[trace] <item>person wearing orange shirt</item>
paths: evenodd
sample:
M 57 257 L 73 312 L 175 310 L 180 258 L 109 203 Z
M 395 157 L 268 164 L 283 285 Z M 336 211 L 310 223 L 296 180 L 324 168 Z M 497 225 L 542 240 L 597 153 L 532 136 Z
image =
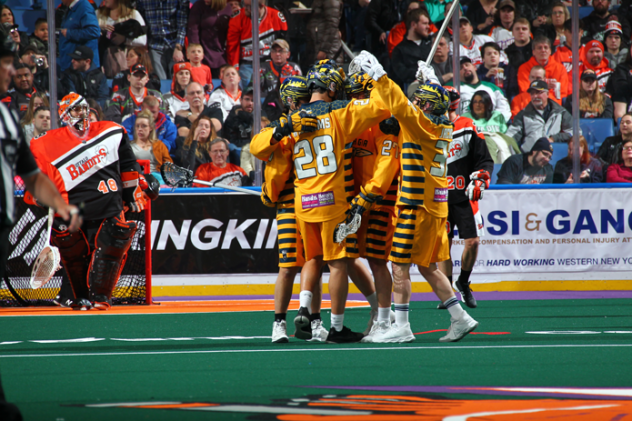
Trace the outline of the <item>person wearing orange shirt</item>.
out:
M 511 107 L 512 119 L 521 111 L 531 102 L 531 95 L 527 92 L 523 92 L 514 97 L 511 103 Z M 540 65 L 535 65 L 531 70 L 529 76 L 529 81 L 532 82 L 536 80 L 546 80 L 546 71 L 544 67 Z M 561 100 L 556 98 L 553 93 L 549 92 L 549 99 L 554 101 L 561 105 L 562 105 Z
M 565 42 L 557 47 L 556 51 L 552 56 L 552 58 L 564 65 L 567 72 L 569 85 L 568 86 L 568 95 L 572 94 L 573 79 L 572 78 L 572 67 L 573 63 L 572 50 L 572 42 L 573 38 L 572 29 L 572 20 L 568 19 L 564 24 Z M 579 67 L 582 68 L 582 61 L 584 46 L 580 44 L 579 49 Z M 583 30 L 583 23 L 581 19 L 579 22 L 580 39 L 581 41 Z
M 613 71 L 609 66 L 608 60 L 604 56 L 604 49 L 603 45 L 600 41 L 592 40 L 587 42 L 584 48 L 582 48 L 580 58 L 581 65 L 580 66 L 580 74 L 587 70 L 592 70 L 596 75 L 599 89 L 603 92 L 605 92 L 607 81 L 613 73 Z
M 199 44 L 194 44 L 192 43 L 188 45 L 187 52 L 187 57 L 191 64 L 190 72 L 192 81 L 199 83 L 204 87 L 205 92 L 209 93 L 213 91 L 212 73 L 210 67 L 202 63 L 204 56 L 203 47 Z
M 219 186 L 223 185 L 241 187 L 239 186 L 251 184 L 248 181 L 249 179 L 245 171 L 239 166 L 227 162 L 227 158 L 229 154 L 228 142 L 224 139 L 218 137 L 210 142 L 210 154 L 212 162 L 203 164 L 198 167 L 195 173 L 195 178 L 202 181 L 207 181 Z M 209 187 L 205 185 L 193 183 L 193 187 Z
M 408 6 L 406 14 L 403 19 L 403 20 L 396 24 L 389 32 L 387 39 L 387 49 L 390 57 L 392 57 L 393 51 L 397 45 L 403 41 L 407 34 L 406 21 L 407 15 L 413 10 L 421 8 L 427 10 L 427 9 L 424 3 L 420 1 L 414 0 Z M 438 28 L 433 24 L 435 23 L 430 22 L 430 27 L 429 31 L 431 35 L 432 35 L 438 32 Z
M 533 57 L 519 68 L 518 73 L 518 83 L 520 92 L 526 92 L 530 87 L 529 75 L 532 68 L 537 65 L 545 67 L 549 89 L 557 99 L 565 98 L 569 93 L 569 78 L 565 67 L 559 62 L 551 57 L 551 40 L 544 36 L 538 36 L 532 41 L 533 51 Z M 559 87 L 559 95 L 556 89 Z

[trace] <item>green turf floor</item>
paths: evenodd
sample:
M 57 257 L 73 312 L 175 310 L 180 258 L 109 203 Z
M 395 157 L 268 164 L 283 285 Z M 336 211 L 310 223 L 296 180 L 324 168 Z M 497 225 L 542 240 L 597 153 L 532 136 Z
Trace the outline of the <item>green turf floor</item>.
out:
M 457 344 L 439 344 L 438 339 L 444 332 L 420 334 L 414 343 L 401 345 L 360 344 L 338 345 L 308 343 L 291 338 L 289 344 L 271 344 L 269 338 L 233 339 L 207 339 L 228 336 L 270 336 L 273 312 L 153 315 L 98 315 L 39 317 L 0 317 L 0 371 L 7 398 L 19 406 L 26 420 L 118 420 L 276 419 L 274 415 L 258 415 L 251 412 L 215 412 L 154 409 L 85 407 L 81 405 L 126 402 L 207 402 L 223 404 L 267 405 L 286 404 L 291 400 L 328 394 L 364 393 L 362 386 L 514 386 L 537 387 L 632 387 L 632 301 L 623 299 L 596 300 L 492 301 L 483 302 L 469 313 L 481 323 L 476 332 L 509 333 L 494 335 L 470 335 Z M 410 318 L 414 333 L 448 328 L 448 312 L 435 309 L 436 302 L 416 302 L 411 305 Z M 349 309 L 345 317 L 345 324 L 355 330 L 364 330 L 369 309 Z M 79 338 L 105 338 L 98 341 L 82 343 L 36 343 L 37 340 L 65 340 Z M 433 396 L 427 393 L 384 391 L 378 393 L 417 396 Z M 567 333 L 538 334 L 526 332 L 551 331 Z M 489 396 L 473 395 L 467 399 L 489 399 Z M 329 311 L 322 313 L 328 327 Z M 122 341 L 113 339 L 138 339 L 142 341 Z M 359 389 L 341 389 L 342 385 Z

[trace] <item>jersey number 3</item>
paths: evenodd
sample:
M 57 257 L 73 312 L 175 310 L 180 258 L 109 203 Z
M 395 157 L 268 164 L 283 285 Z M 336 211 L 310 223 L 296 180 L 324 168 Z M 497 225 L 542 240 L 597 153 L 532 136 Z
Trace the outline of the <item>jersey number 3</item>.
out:
M 338 169 L 336 159 L 332 137 L 328 135 L 314 137 L 311 144 L 307 139 L 301 140 L 295 144 L 294 149 L 294 162 L 298 179 L 312 178 L 318 174 L 323 175 L 333 173 Z M 316 160 L 316 168 L 310 165 Z M 298 155 L 303 151 L 302 156 Z

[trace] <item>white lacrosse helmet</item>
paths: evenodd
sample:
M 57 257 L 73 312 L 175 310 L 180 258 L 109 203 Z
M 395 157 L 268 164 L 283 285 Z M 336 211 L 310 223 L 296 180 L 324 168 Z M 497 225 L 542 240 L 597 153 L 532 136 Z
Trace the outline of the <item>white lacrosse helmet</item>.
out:
M 60 103 L 59 110 L 60 119 L 63 124 L 68 126 L 71 128 L 80 132 L 87 132 L 90 126 L 89 105 L 84 97 L 74 92 L 65 96 Z M 71 110 L 76 109 L 79 107 L 81 111 L 80 116 L 72 116 Z

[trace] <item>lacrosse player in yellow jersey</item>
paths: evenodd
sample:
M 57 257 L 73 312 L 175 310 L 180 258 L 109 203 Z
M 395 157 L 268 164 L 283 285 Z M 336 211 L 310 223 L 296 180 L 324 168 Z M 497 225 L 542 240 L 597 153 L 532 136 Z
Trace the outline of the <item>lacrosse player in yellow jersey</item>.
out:
M 294 179 L 291 147 L 287 146 L 288 136 L 279 141 L 273 137 L 275 128 L 280 124 L 274 122 L 252 138 L 251 145 L 251 154 L 266 162 L 264 181 L 262 188 L 262 201 L 264 205 L 277 208 L 276 216 L 278 233 L 279 265 L 279 272 L 275 285 L 275 318 L 273 324 L 272 343 L 284 343 L 289 341 L 287 333 L 287 312 L 291 298 L 294 281 L 299 269 L 304 265 L 303 246 L 296 220 L 294 208 Z M 301 105 L 308 103 L 310 96 L 307 87 L 307 78 L 300 76 L 293 76 L 284 80 L 280 87 L 281 100 L 290 112 L 299 110 Z M 309 330 L 298 332 L 298 336 L 304 339 L 322 341 L 326 340 L 328 332 L 322 325 L 319 314 L 320 310 L 320 282 L 312 293 L 318 297 L 312 304 L 312 314 L 314 321 Z M 316 265 L 315 261 L 309 264 Z
M 397 175 L 399 171 L 399 153 L 398 142 L 399 126 L 395 118 L 390 117 L 360 134 L 353 142 L 353 164 L 354 191 L 356 195 L 362 194 L 366 196 L 372 194 L 379 198 L 369 212 L 363 214 L 361 224 L 355 236 L 347 236 L 347 256 L 353 259 L 349 266 L 350 275 L 355 270 L 357 276 L 365 276 L 357 268 L 365 265 L 356 258 L 363 257 L 367 259 L 375 280 L 377 302 L 364 334 L 369 335 L 376 322 L 389 325 L 395 319 L 391 309 L 392 277 L 387 266 L 394 230 L 393 218 L 398 185 Z M 373 87 L 371 78 L 365 72 L 358 72 L 350 75 L 345 81 L 345 91 L 348 98 L 359 100 L 368 98 Z
M 415 104 L 411 103 L 397 85 L 387 77 L 382 67 L 374 56 L 364 51 L 350 64 L 350 73 L 362 69 L 374 79 L 374 91 L 377 91 L 400 124 L 401 177 L 400 194 L 397 201 L 398 216 L 390 258 L 393 263 L 394 293 L 396 322 L 388 329 L 377 332 L 372 336 L 373 342 L 409 342 L 415 340 L 408 318 L 408 314 L 411 291 L 410 266 L 413 262 L 451 314 L 451 325 L 446 335 L 440 338 L 440 342 L 453 342 L 461 339 L 476 328 L 478 324 L 460 305 L 446 276 L 438 270 L 436 263 L 450 258 L 446 226 L 448 210 L 447 199 L 447 148 L 452 139 L 453 126 L 447 117 L 450 97 L 440 85 L 431 67 L 420 61 L 418 75 L 422 83 L 415 93 Z
M 311 92 L 311 102 L 300 109 L 318 118 L 318 129 L 313 132 L 302 132 L 290 138 L 293 145 L 293 156 L 295 176 L 295 211 L 303 241 L 306 261 L 316 260 L 317 264 L 312 270 L 306 267 L 300 300 L 301 307 L 295 321 L 298 332 L 303 324 L 309 322 L 308 311 L 311 301 L 308 292 L 319 280 L 321 263 L 326 262 L 330 268 L 329 288 L 332 303 L 331 324 L 327 342 L 340 343 L 360 341 L 363 335 L 344 327 L 344 311 L 348 290 L 348 274 L 345 242 L 338 243 L 334 242 L 334 232 L 338 224 L 345 220 L 345 215 L 349 208 L 349 203 L 353 197 L 353 179 L 351 163 L 353 141 L 360 133 L 390 116 L 379 96 L 372 94 L 370 98 L 351 101 L 334 101 L 337 92 L 343 89 L 342 78 L 336 69 L 327 64 L 318 64 L 309 71 L 308 82 Z M 368 203 L 375 200 L 374 196 L 366 196 Z M 370 207 L 363 198 L 360 203 Z

